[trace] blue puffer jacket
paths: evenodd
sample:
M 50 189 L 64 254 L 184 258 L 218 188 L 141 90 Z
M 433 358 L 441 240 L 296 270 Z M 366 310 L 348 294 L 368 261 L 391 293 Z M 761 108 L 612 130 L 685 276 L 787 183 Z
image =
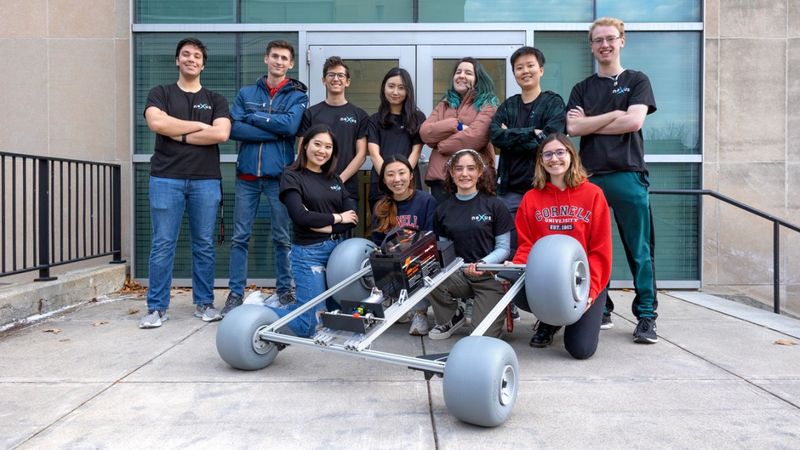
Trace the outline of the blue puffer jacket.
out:
M 237 173 L 259 176 L 277 176 L 282 173 L 285 166 L 292 163 L 294 159 L 295 136 L 308 102 L 307 87 L 299 81 L 291 79 L 271 98 L 266 87 L 266 77 L 262 77 L 253 85 L 241 88 L 237 95 L 231 109 L 232 128 L 230 138 L 241 142 L 237 162 Z

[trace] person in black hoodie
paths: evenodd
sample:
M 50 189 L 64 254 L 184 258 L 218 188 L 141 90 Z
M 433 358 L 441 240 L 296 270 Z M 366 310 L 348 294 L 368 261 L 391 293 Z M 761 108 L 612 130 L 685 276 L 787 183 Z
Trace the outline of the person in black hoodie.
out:
M 522 90 L 521 94 L 514 95 L 501 104 L 496 113 L 490 126 L 490 140 L 500 154 L 497 178 L 497 196 L 504 201 L 514 218 L 523 195 L 532 187 L 534 160 L 537 148 L 547 135 L 558 132 L 565 133 L 565 104 L 561 96 L 551 91 L 542 91 L 540 80 L 544 73 L 545 57 L 540 50 L 529 46 L 525 46 L 516 50 L 509 59 L 516 81 Z M 516 246 L 516 236 L 512 234 L 512 253 Z

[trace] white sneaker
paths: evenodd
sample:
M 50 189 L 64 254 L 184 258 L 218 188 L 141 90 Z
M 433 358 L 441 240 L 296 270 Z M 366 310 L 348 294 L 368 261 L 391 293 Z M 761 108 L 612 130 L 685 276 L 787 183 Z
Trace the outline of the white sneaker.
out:
M 256 290 L 245 297 L 242 304 L 249 304 L 264 305 L 265 300 L 263 294 L 260 290 Z
M 424 336 L 428 334 L 429 330 L 429 325 L 427 316 L 427 312 L 414 312 L 413 317 L 409 331 L 409 335 L 420 336 Z

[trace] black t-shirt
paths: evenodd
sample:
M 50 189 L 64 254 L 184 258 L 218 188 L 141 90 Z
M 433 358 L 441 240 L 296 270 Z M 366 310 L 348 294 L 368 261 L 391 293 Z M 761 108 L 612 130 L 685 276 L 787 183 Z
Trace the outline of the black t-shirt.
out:
M 656 104 L 649 79 L 644 73 L 632 70 L 624 70 L 616 80 L 594 74 L 575 85 L 571 93 L 567 111 L 581 105 L 587 116 L 596 116 L 615 110 L 627 111 L 629 106 L 638 104 L 647 105 L 649 114 L 656 112 Z M 626 171 L 647 172 L 644 157 L 643 135 L 641 129 L 639 131 L 616 135 L 589 134 L 580 138 L 580 154 L 583 165 L 590 174 L 599 174 Z
M 358 139 L 366 136 L 367 130 L 368 115 L 364 110 L 350 103 L 338 106 L 332 106 L 323 101 L 310 107 L 304 112 L 302 122 L 298 130 L 298 136 L 302 137 L 305 132 L 312 126 L 320 123 L 329 125 L 335 134 L 338 150 L 337 174 L 341 174 L 355 157 L 355 144 Z M 357 176 L 353 175 L 344 185 L 353 197 L 358 195 L 357 184 Z
M 535 99 L 528 103 L 524 103 L 520 101 L 517 114 L 516 120 L 516 124 L 513 124 L 512 127 L 517 128 L 524 128 L 529 127 L 530 116 L 533 106 L 542 96 L 540 95 Z
M 409 134 L 403 122 L 401 115 L 389 114 L 389 127 L 383 127 L 380 122 L 380 115 L 376 113 L 369 117 L 368 124 L 367 135 L 368 143 L 377 144 L 380 148 L 380 155 L 385 159 L 398 154 L 408 158 L 414 145 L 422 143 L 418 130 L 414 135 Z M 378 175 L 377 171 L 373 168 L 371 175 L 371 198 L 379 198 L 383 194 L 377 191 Z M 414 169 L 414 174 L 417 190 L 422 188 L 420 173 L 418 165 Z M 421 126 L 425 119 L 425 114 L 418 110 L 417 111 L 418 126 Z
M 514 222 L 508 209 L 504 203 L 496 197 L 478 193 L 474 198 L 465 201 L 460 200 L 454 195 L 438 205 L 434 220 L 434 229 L 437 235 L 453 241 L 456 255 L 463 258 L 466 263 L 476 262 L 490 253 L 495 249 L 495 237 L 511 231 L 514 227 Z
M 219 146 L 215 144 L 202 146 L 181 143 L 168 137 L 156 134 L 155 151 L 151 159 L 151 175 L 156 177 L 190 179 L 221 179 L 220 169 Z M 175 82 L 174 84 L 157 86 L 151 89 L 148 95 L 145 110 L 153 106 L 178 119 L 203 122 L 212 125 L 215 119 L 230 116 L 227 100 L 221 95 L 204 88 L 195 93 L 182 91 Z
M 331 233 L 318 233 L 309 228 L 319 228 L 329 225 L 333 225 L 333 233 L 342 233 L 355 226 L 351 224 L 334 224 L 333 214 L 356 209 L 356 204 L 343 186 L 339 177 L 327 177 L 323 174 L 304 169 L 298 171 L 286 169 L 282 174 L 280 185 L 280 199 L 286 206 L 293 223 L 293 243 L 300 245 L 308 245 L 320 242 L 330 238 Z

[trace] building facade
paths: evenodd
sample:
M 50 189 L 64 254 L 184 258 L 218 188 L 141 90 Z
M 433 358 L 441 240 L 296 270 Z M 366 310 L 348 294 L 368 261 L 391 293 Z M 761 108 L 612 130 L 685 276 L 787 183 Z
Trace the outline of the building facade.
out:
M 542 86 L 567 98 L 573 85 L 594 71 L 586 31 L 594 18 L 610 15 L 624 19 L 628 36 L 622 55 L 622 66 L 647 72 L 653 84 L 659 111 L 648 117 L 643 133 L 653 189 L 712 189 L 796 224 L 800 222 L 800 143 L 800 115 L 789 111 L 792 100 L 800 98 L 800 84 L 789 75 L 800 66 L 800 1 L 652 0 L 645 9 L 640 1 L 582 0 L 368 0 L 203 0 L 7 0 L 0 7 L 0 52 L 6 62 L 0 74 L 10 104 L 19 105 L 0 130 L 0 150 L 114 162 L 123 164 L 123 244 L 134 278 L 146 279 L 150 236 L 147 181 L 153 138 L 141 115 L 148 90 L 154 85 L 175 82 L 174 46 L 184 36 L 198 36 L 209 48 L 203 84 L 232 100 L 240 87 L 252 83 L 264 73 L 263 54 L 267 42 L 278 37 L 294 43 L 299 52 L 291 76 L 307 83 L 312 104 L 324 99 L 320 70 L 325 57 L 337 54 L 346 60 L 354 77 L 347 98 L 371 113 L 377 109 L 379 83 L 387 69 L 398 64 L 413 75 L 419 107 L 428 115 L 448 85 L 454 61 L 466 55 L 478 58 L 491 72 L 501 99 L 518 92 L 507 58 L 520 45 L 535 45 L 547 55 Z M 659 287 L 724 289 L 769 301 L 772 289 L 772 224 L 711 199 L 653 195 Z M 781 237 L 782 296 L 789 309 L 800 310 L 800 235 L 784 230 Z M 268 286 L 273 273 L 267 214 L 259 214 L 251 242 L 249 279 Z M 221 146 L 226 223 L 231 224 L 236 145 L 233 141 Z M 188 232 L 183 231 L 175 269 L 176 283 L 189 281 Z M 615 286 L 626 286 L 630 277 L 620 244 L 615 245 Z M 228 246 L 217 247 L 217 276 L 219 286 L 227 284 Z

